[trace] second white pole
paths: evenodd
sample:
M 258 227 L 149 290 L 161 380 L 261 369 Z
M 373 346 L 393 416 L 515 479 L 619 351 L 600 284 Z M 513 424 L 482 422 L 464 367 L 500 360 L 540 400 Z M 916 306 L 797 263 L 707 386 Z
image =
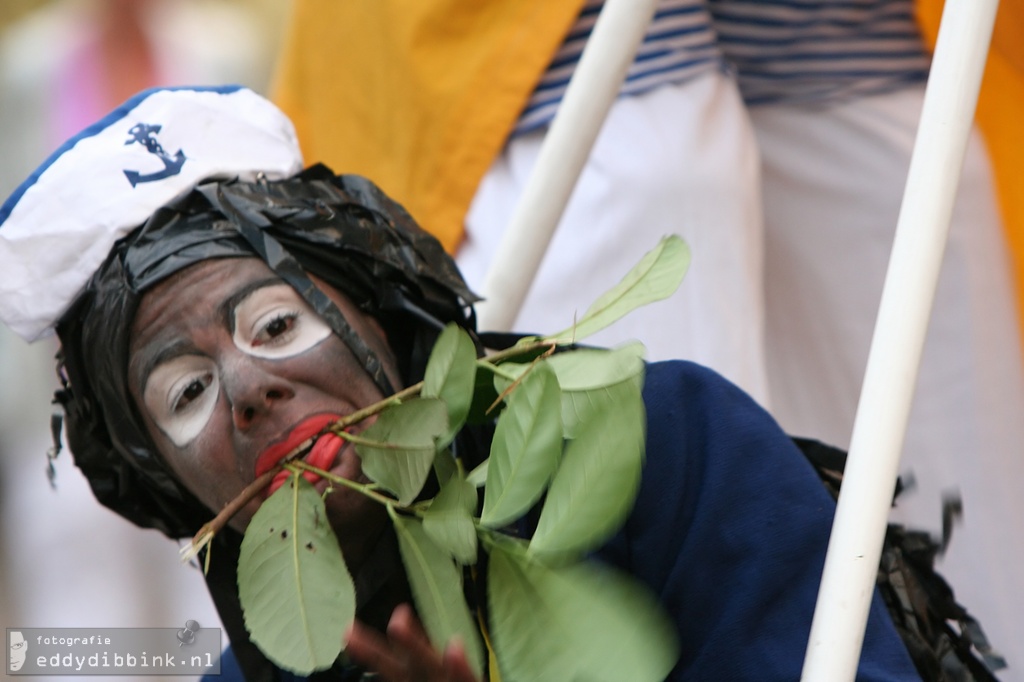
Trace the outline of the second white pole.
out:
M 912 397 L 960 175 L 993 26 L 998 0 L 946 0 L 871 348 L 806 655 L 802 679 L 809 682 L 839 682 L 855 678 L 877 574 Z

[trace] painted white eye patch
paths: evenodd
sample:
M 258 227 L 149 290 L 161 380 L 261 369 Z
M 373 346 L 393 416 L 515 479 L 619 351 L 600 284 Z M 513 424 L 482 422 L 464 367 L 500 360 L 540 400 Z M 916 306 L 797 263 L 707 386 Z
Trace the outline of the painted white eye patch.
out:
M 254 356 L 268 358 L 281 358 L 293 356 L 308 350 L 329 336 L 332 330 L 289 285 L 282 283 L 258 288 L 239 303 L 234 312 L 234 343 L 241 350 Z
M 181 355 L 159 365 L 150 373 L 145 386 L 143 397 L 144 404 L 156 424 L 176 446 L 182 447 L 196 437 L 206 425 L 216 404 L 219 391 L 219 383 L 216 366 L 210 358 L 196 355 Z
M 331 329 L 289 285 L 281 283 L 255 289 L 236 305 L 233 311 L 233 328 L 232 339 L 234 346 L 250 356 L 272 359 L 283 359 L 306 352 L 331 335 Z M 217 363 L 210 357 L 197 354 L 174 356 L 161 363 L 148 374 L 143 394 L 143 402 L 157 426 L 178 447 L 184 447 L 202 431 L 213 413 L 220 390 Z

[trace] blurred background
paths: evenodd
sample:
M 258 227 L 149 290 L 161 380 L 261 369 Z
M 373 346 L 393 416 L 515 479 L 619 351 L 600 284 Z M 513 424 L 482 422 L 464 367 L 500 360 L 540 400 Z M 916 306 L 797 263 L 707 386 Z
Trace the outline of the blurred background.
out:
M 177 544 L 157 532 L 141 530 L 99 505 L 66 451 L 55 462 L 55 489 L 46 476 L 52 394 L 57 385 L 54 368 L 55 342 L 50 338 L 29 345 L 0 325 L 0 615 L 3 627 L 183 627 L 186 620 L 197 620 L 202 627 L 221 626 L 197 568 L 180 564 Z M 3 0 L 0 4 L 0 196 L 6 198 L 59 144 L 140 90 L 159 85 L 241 83 L 265 94 L 291 4 L 281 0 Z

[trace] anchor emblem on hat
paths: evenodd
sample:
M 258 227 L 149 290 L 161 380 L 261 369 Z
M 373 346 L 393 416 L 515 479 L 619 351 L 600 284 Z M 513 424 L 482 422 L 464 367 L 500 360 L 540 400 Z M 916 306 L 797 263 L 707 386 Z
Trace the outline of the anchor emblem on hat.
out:
M 162 125 L 156 124 L 138 123 L 129 130 L 130 137 L 124 144 L 129 145 L 136 143 L 143 145 L 149 153 L 158 157 L 164 165 L 163 169 L 152 173 L 144 174 L 134 170 L 123 170 L 133 188 L 138 184 L 164 179 L 179 174 L 186 158 L 181 148 L 174 156 L 169 155 L 154 136 L 161 131 Z

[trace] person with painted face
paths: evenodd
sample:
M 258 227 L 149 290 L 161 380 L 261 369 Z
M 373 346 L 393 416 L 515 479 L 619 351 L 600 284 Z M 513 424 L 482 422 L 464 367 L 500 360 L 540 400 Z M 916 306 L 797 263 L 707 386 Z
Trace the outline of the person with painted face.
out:
M 476 299 L 442 248 L 372 182 L 315 165 L 304 169 L 291 123 L 272 104 L 242 87 L 145 91 L 64 145 L 0 208 L 0 319 L 28 340 L 56 331 L 61 343 L 57 399 L 64 408 L 69 447 L 100 502 L 139 526 L 156 528 L 172 538 L 189 538 L 240 491 L 303 442 L 316 439 L 306 461 L 352 480 L 366 480 L 353 446 L 321 433 L 328 424 L 421 379 L 433 341 L 452 322 L 469 332 L 479 351 L 512 343 L 508 336 L 477 333 L 472 305 Z M 795 679 L 799 676 L 832 517 L 832 500 L 801 451 L 747 395 L 717 375 L 692 363 L 672 361 L 646 367 L 647 451 L 639 494 L 626 523 L 593 557 L 628 572 L 654 592 L 677 630 L 681 654 L 668 679 Z M 356 623 L 347 635 L 348 660 L 313 676 L 318 679 L 475 679 L 458 645 L 436 652 L 417 623 L 393 531 L 383 508 L 346 489 L 326 496 L 327 513 L 357 587 Z M 248 504 L 217 537 L 207 582 L 232 644 L 224 672 L 239 669 L 248 680 L 291 679 L 251 643 L 241 614 L 235 569 L 242 532 L 269 490 Z M 866 632 L 859 676 L 867 681 L 919 678 L 877 595 Z M 487 426 L 465 428 L 450 446 L 469 467 L 488 456 Z

